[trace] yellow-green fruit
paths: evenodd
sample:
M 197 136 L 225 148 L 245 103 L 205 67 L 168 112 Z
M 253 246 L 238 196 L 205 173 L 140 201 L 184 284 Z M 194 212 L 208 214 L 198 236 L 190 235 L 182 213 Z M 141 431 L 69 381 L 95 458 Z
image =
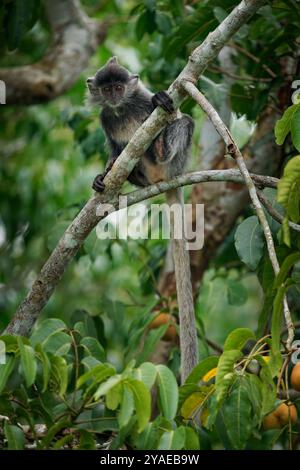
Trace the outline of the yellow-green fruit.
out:
M 266 430 L 275 429 L 279 429 L 287 425 L 291 420 L 291 424 L 295 424 L 297 422 L 298 416 L 296 407 L 292 404 L 281 403 L 274 411 L 266 416 L 263 421 L 263 428 Z
M 161 326 L 161 325 L 170 323 L 170 324 L 165 333 L 162 339 L 166 341 L 170 341 L 175 342 L 175 341 L 177 337 L 177 333 L 175 325 L 175 320 L 174 318 L 171 314 L 161 313 L 160 314 L 156 316 L 150 324 L 148 329 L 155 329 Z
M 272 413 L 271 413 L 264 418 L 263 423 L 263 428 L 266 430 L 274 429 L 278 429 L 282 427 L 282 426 L 279 420 L 275 415 L 273 411 Z
M 298 391 L 300 391 L 300 363 L 298 363 L 293 367 L 291 375 L 291 384 L 292 388 Z
M 298 417 L 297 408 L 292 404 L 281 403 L 276 409 L 274 412 L 275 415 L 283 426 L 284 426 L 289 423 L 290 420 L 293 425 L 297 422 Z

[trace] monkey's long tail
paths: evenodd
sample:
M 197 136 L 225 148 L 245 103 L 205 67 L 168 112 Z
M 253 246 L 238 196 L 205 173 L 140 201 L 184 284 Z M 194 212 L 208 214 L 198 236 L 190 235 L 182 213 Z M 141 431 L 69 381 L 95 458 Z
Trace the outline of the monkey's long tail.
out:
M 177 296 L 180 326 L 181 373 L 181 382 L 183 383 L 191 371 L 198 364 L 198 344 L 195 317 L 193 296 L 191 278 L 189 250 L 187 249 L 184 230 L 185 224 L 183 192 L 181 187 L 170 191 L 166 194 L 168 205 L 180 204 L 181 208 L 180 214 L 181 221 L 175 220 L 175 216 L 178 212 L 171 212 L 170 222 L 171 226 L 172 248 L 175 272 Z M 177 238 L 178 234 L 178 227 L 182 227 L 181 231 L 180 238 Z M 175 232 L 175 223 L 180 223 L 177 226 Z M 176 239 L 174 236 L 176 231 Z

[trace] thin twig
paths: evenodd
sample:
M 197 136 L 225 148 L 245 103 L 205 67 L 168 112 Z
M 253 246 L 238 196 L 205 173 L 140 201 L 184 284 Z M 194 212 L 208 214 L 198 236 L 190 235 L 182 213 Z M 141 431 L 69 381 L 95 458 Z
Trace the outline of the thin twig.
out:
M 237 74 L 235 74 L 229 71 L 217 66 L 210 66 L 208 70 L 212 72 L 219 73 L 223 73 L 221 74 L 226 75 L 229 77 L 238 81 L 253 81 L 258 82 L 267 83 L 272 81 L 272 78 L 264 78 L 248 76 L 241 76 Z
M 206 343 L 207 341 L 208 346 L 209 346 L 218 353 L 221 354 L 223 353 L 223 348 L 219 345 L 213 341 L 206 337 L 205 338 Z
M 267 210 L 271 217 L 279 223 L 282 224 L 284 220 L 284 216 L 277 211 L 272 205 L 271 203 L 266 197 L 263 193 L 263 192 L 258 189 L 257 188 L 257 193 L 259 198 L 261 202 Z M 294 230 L 300 232 L 300 225 L 297 224 L 290 221 L 288 221 L 288 225 Z
M 244 159 L 229 130 L 222 120 L 217 112 L 201 92 L 197 88 L 192 81 L 186 80 L 182 80 L 182 86 L 189 94 L 200 106 L 207 115 L 218 132 L 223 139 L 227 147 L 228 151 L 234 158 L 244 178 L 250 197 L 258 218 L 261 224 L 265 237 L 269 256 L 275 275 L 279 273 L 280 268 L 276 253 L 271 231 L 263 208 L 257 195 L 256 188 L 245 163 Z M 288 336 L 286 345 L 288 350 L 291 350 L 294 337 L 294 328 L 286 297 L 285 295 L 283 302 L 283 306 L 285 321 L 288 331 Z
M 255 62 L 262 65 L 261 66 L 262 68 L 267 71 L 272 78 L 276 78 L 276 74 L 267 66 L 266 65 L 261 63 L 260 59 L 258 58 L 247 50 L 245 49 L 233 42 L 230 42 L 229 46 L 237 50 L 242 53 L 249 58 Z
M 233 169 L 228 169 L 224 170 L 205 170 L 188 173 L 175 177 L 170 180 L 157 183 L 147 187 L 124 194 L 127 198 L 127 206 L 131 205 L 153 197 L 170 190 L 182 186 L 210 182 L 231 182 L 245 184 L 244 179 L 239 170 Z M 251 174 L 251 177 L 256 184 L 261 187 L 261 186 L 273 188 L 276 188 L 279 180 L 276 178 L 264 175 Z

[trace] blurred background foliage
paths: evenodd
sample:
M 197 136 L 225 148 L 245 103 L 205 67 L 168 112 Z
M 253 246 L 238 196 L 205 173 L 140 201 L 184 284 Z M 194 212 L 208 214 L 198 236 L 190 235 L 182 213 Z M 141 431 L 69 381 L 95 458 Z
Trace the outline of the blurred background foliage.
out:
M 98 121 L 98 111 L 85 106 L 85 79 L 94 73 L 111 55 L 117 55 L 123 64 L 139 74 L 153 91 L 167 88 L 186 63 L 190 51 L 204 39 L 237 4 L 237 0 L 205 0 L 201 2 L 177 0 L 145 0 L 140 2 L 127 0 L 85 0 L 80 2 L 90 17 L 109 22 L 107 39 L 92 57 L 89 67 L 70 90 L 50 103 L 25 107 L 0 106 L 0 150 L 1 154 L 0 217 L 0 327 L 6 325 L 64 230 L 92 193 L 91 182 L 104 166 L 107 153 L 103 134 Z M 123 366 L 125 348 L 132 340 L 133 328 L 142 316 L 141 312 L 149 311 L 156 301 L 156 280 L 164 259 L 166 240 L 111 240 L 99 241 L 93 232 L 70 266 L 43 312 L 42 317 L 58 317 L 68 323 L 75 311 L 84 311 L 103 320 L 110 358 L 119 367 Z M 236 81 L 228 97 L 232 110 L 232 129 L 240 144 L 246 144 L 261 111 L 268 102 L 280 108 L 277 96 L 280 79 L 280 60 L 293 53 L 299 26 L 299 4 L 293 0 L 273 2 L 273 10 L 268 4 L 260 10 L 251 23 L 242 27 L 233 40 L 237 49 L 247 50 L 256 60 L 242 53 L 236 56 L 236 74 L 247 78 Z M 223 262 L 213 261 L 205 275 L 197 306 L 199 328 L 204 326 L 213 340 L 222 343 L 229 331 L 239 326 L 255 328 L 262 301 L 262 291 L 256 275 L 241 263 L 234 249 L 233 233 L 223 242 Z M 29 1 L 3 1 L 0 7 L 1 67 L 32 63 L 42 57 L 51 39 L 42 3 L 36 0 Z M 226 92 L 226 84 L 216 62 L 205 73 L 200 82 L 201 89 L 218 109 L 221 96 Z M 195 167 L 199 152 L 199 140 L 204 116 L 188 99 L 181 109 L 192 114 L 196 121 L 191 168 Z M 266 64 L 273 72 L 272 78 L 262 64 Z

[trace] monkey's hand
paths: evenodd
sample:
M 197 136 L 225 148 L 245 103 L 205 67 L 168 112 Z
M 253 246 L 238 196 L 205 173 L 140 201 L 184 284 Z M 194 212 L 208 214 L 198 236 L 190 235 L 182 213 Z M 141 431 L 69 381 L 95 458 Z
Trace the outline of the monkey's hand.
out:
M 103 192 L 105 188 L 105 184 L 103 182 L 104 177 L 105 179 L 106 173 L 102 173 L 104 174 L 100 174 L 95 177 L 92 187 L 95 191 L 99 192 Z
M 166 91 L 161 91 L 157 93 L 152 97 L 152 103 L 155 109 L 158 106 L 162 107 L 164 110 L 171 114 L 174 110 L 173 100 L 172 99 Z

